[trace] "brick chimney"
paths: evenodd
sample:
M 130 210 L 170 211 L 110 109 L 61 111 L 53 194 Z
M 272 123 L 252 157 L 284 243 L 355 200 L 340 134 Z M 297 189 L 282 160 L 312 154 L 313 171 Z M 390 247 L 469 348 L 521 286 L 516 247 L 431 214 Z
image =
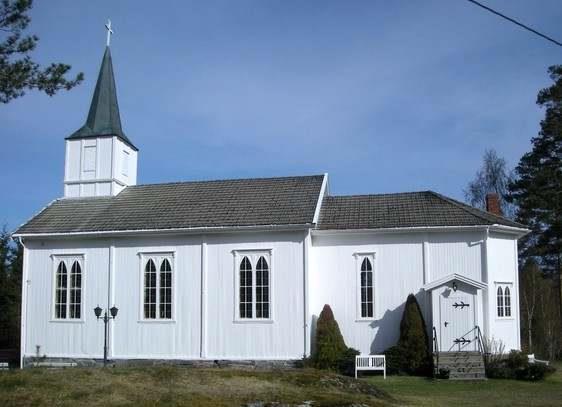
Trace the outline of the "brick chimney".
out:
M 502 211 L 501 209 L 499 197 L 497 193 L 488 193 L 486 196 L 486 211 L 495 215 L 502 216 Z

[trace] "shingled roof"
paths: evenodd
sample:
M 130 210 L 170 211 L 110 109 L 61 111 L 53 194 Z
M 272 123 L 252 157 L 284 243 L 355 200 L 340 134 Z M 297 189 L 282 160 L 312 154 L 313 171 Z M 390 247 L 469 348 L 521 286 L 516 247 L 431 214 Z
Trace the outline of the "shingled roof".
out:
M 488 213 L 431 191 L 372 195 L 340 196 L 329 196 L 325 197 L 321 208 L 318 229 L 375 229 L 421 227 L 462 226 L 501 225 L 525 229 L 525 226 L 505 218 Z
M 187 182 L 130 186 L 114 197 L 68 198 L 56 200 L 27 223 L 19 228 L 16 234 L 46 234 L 88 232 L 121 231 L 230 227 L 312 225 L 323 181 L 324 175 L 314 176 Z

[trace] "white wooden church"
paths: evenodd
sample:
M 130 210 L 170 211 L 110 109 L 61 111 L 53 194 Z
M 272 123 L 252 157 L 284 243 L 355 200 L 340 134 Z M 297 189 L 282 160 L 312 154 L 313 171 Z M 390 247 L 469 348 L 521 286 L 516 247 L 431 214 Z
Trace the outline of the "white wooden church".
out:
M 86 123 L 66 139 L 64 196 L 52 202 L 14 233 L 25 246 L 24 259 L 21 341 L 22 365 L 38 358 L 86 361 L 103 358 L 104 329 L 94 314 L 95 306 L 119 308 L 117 317 L 109 322 L 108 356 L 113 360 L 207 360 L 292 361 L 310 354 L 316 318 L 325 304 L 330 304 L 347 344 L 365 354 L 379 353 L 396 343 L 404 304 L 409 293 L 415 294 L 422 309 L 430 337 L 435 337 L 441 349 L 477 350 L 477 332 L 503 342 L 507 349 L 520 349 L 517 240 L 527 232 L 526 227 L 500 216 L 497 198 L 489 196 L 489 211 L 482 211 L 431 191 L 391 194 L 331 196 L 328 175 L 224 180 L 137 185 L 138 149 L 122 130 L 110 51 L 106 48 Z

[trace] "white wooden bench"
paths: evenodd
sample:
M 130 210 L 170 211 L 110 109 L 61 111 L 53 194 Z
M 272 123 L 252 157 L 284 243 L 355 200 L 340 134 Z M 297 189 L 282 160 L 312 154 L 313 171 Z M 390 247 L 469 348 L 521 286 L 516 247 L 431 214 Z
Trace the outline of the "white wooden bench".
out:
M 7 362 L 0 362 L 0 370 L 8 370 L 9 368 L 9 363 Z
M 386 379 L 386 362 L 385 355 L 357 355 L 355 362 L 355 378 L 357 378 L 358 371 L 383 371 L 384 379 Z
M 529 354 L 528 357 L 528 363 L 531 364 L 543 364 L 547 366 L 549 366 L 549 361 L 542 360 L 536 359 L 534 354 Z

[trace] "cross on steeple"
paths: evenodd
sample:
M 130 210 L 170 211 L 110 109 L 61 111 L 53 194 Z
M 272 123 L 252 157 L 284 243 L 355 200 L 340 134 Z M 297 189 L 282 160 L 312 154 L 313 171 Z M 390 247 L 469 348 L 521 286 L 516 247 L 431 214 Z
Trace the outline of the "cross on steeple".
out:
M 108 22 L 105 25 L 105 26 L 107 30 L 107 44 L 108 48 L 110 46 L 110 42 L 111 36 L 113 33 L 113 31 L 111 27 L 111 22 L 108 18 Z

